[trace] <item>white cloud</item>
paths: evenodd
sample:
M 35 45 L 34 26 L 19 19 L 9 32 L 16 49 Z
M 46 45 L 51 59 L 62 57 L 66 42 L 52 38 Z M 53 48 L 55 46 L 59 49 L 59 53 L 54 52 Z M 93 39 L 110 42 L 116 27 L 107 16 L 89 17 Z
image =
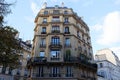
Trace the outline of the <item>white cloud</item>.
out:
M 34 14 L 36 15 L 38 13 L 39 9 L 38 5 L 34 2 L 31 2 L 31 8 Z
M 102 24 L 97 24 L 94 26 L 97 30 L 98 29 L 102 31 L 102 35 L 101 33 L 97 41 L 97 42 L 102 45 L 110 45 L 115 43 L 119 43 L 120 41 L 120 12 L 116 11 L 111 13 L 110 13 L 105 16 L 103 20 Z

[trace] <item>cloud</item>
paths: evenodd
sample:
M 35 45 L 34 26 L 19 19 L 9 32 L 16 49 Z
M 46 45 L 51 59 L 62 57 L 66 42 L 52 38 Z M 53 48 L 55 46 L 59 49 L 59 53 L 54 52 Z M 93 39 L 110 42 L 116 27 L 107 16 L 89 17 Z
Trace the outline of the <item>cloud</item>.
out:
M 103 22 L 101 24 L 97 24 L 93 27 L 97 29 L 97 30 L 101 30 L 101 33 L 98 39 L 97 38 L 97 43 L 101 44 L 102 45 L 110 45 L 115 43 L 119 43 L 120 41 L 120 35 L 119 37 L 120 31 L 120 12 L 118 11 L 114 11 L 116 12 L 112 12 L 108 14 L 104 17 Z
M 38 13 L 39 9 L 38 5 L 34 2 L 31 2 L 31 8 L 34 14 L 36 15 Z

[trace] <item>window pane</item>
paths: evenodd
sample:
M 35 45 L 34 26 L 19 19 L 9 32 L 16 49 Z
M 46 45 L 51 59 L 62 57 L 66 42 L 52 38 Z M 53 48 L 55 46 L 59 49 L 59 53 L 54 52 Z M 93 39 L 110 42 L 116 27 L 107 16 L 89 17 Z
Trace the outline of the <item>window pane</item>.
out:
M 46 32 L 46 27 L 42 27 L 42 32 Z
M 69 32 L 69 27 L 65 27 L 65 32 Z
M 44 57 L 45 56 L 45 52 L 41 51 L 40 53 L 40 57 Z
M 69 45 L 70 43 L 70 39 L 68 38 L 66 38 L 65 44 Z
M 41 40 L 41 44 L 45 44 L 45 38 L 42 38 Z
M 59 58 L 60 51 L 58 50 L 52 50 L 51 53 L 51 57 L 54 58 Z

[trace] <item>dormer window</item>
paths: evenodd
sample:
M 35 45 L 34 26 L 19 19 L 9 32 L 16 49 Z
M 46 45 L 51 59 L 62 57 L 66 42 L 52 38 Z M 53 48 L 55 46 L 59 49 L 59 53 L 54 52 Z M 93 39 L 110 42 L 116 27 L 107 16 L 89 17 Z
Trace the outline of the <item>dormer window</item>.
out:
M 53 10 L 53 14 L 59 14 L 60 13 L 59 10 Z

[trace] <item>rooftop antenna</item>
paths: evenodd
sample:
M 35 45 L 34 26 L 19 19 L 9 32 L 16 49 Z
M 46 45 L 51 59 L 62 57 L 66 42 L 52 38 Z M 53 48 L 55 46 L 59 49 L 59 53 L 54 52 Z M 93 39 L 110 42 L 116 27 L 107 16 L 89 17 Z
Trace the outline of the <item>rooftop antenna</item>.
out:
M 42 8 L 46 8 L 47 6 L 47 2 L 44 2 L 43 6 L 42 7 Z
M 61 5 L 61 7 L 64 7 L 64 2 L 62 2 Z

